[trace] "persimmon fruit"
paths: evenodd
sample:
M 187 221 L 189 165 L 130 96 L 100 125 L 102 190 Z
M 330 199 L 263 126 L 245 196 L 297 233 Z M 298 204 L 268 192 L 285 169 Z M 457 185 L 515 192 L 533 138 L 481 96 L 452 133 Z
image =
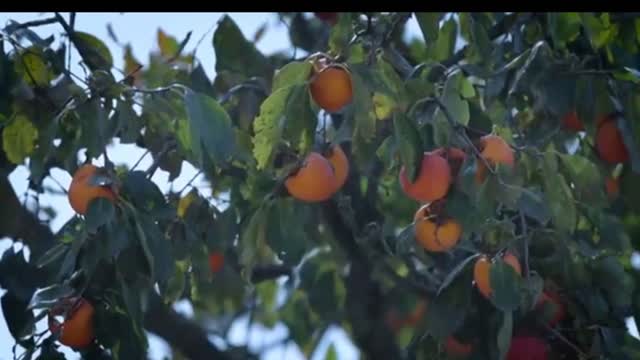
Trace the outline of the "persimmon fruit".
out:
M 579 119 L 576 111 L 572 111 L 563 116 L 562 121 L 562 125 L 565 129 L 577 132 L 585 130 L 584 125 L 580 119 Z
M 58 335 L 58 339 L 60 343 L 75 349 L 85 348 L 91 344 L 95 338 L 94 327 L 94 317 L 95 311 L 94 307 L 90 302 L 83 298 L 66 298 L 59 303 L 50 310 L 48 316 L 48 327 L 51 332 Z M 61 324 L 56 317 L 65 315 L 66 312 L 66 316 Z
M 312 80 L 310 86 L 310 93 L 315 103 L 321 108 L 328 112 L 333 113 L 337 112 L 352 101 L 353 95 L 351 74 L 344 68 L 337 65 L 328 65 L 317 62 L 312 75 Z
M 456 220 L 437 214 L 432 214 L 430 209 L 431 203 L 421 207 L 414 215 L 415 229 L 415 233 L 416 239 L 421 246 L 428 251 L 435 252 L 445 252 L 453 248 L 458 243 L 462 233 L 462 227 Z
M 452 178 L 456 178 L 458 174 L 460 169 L 466 158 L 466 153 L 462 150 L 458 148 L 452 147 L 447 148 L 438 148 L 432 152 L 441 156 L 447 160 L 450 166 L 451 170 Z
M 333 169 L 335 177 L 334 187 L 337 192 L 345 183 L 348 177 L 350 167 L 349 166 L 349 162 L 347 157 L 340 145 L 334 145 L 328 152 L 325 156 L 331 165 Z
M 114 203 L 116 197 L 114 192 L 110 186 L 104 186 L 94 185 L 90 182 L 93 176 L 101 173 L 103 170 L 91 164 L 84 164 L 74 173 L 68 192 L 68 199 L 71 206 L 75 212 L 82 215 L 86 214 L 90 202 L 97 198 L 105 198 Z
M 297 172 L 289 176 L 285 181 L 285 186 L 291 196 L 299 200 L 307 202 L 318 202 L 325 201 L 331 197 L 335 192 L 335 185 L 336 181 L 334 171 L 329 161 L 318 152 L 312 152 L 308 154 L 300 168 Z
M 629 153 L 625 144 L 621 133 L 616 124 L 615 118 L 611 116 L 599 118 L 595 139 L 596 150 L 601 159 L 611 164 L 623 163 L 629 160 Z
M 480 156 L 491 166 L 502 165 L 506 165 L 510 167 L 513 167 L 515 163 L 515 156 L 513 150 L 505 140 L 498 136 L 490 134 L 483 136 L 480 140 Z M 479 158 L 476 175 L 476 179 L 477 183 L 481 183 L 485 181 L 487 171 L 485 163 Z
M 222 252 L 216 251 L 211 253 L 210 252 L 208 259 L 210 269 L 213 273 L 217 273 L 223 269 L 224 265 L 224 256 Z
M 401 187 L 405 194 L 416 201 L 427 202 L 432 202 L 444 198 L 448 193 L 452 180 L 451 168 L 447 160 L 440 155 L 434 152 L 426 152 L 423 156 L 419 169 L 419 173 L 414 182 L 411 182 L 408 177 L 404 166 L 400 169 L 399 179 Z

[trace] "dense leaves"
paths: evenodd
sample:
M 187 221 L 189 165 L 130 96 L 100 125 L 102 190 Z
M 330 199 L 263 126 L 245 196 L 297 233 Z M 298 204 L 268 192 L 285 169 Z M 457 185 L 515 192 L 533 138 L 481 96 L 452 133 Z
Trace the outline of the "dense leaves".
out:
M 278 13 L 280 21 L 287 24 L 293 53 L 263 54 L 255 44 L 270 27 L 266 22 L 253 37 L 246 37 L 231 15 L 222 15 L 208 41 L 215 54 L 215 79 L 209 79 L 194 51 L 186 54 L 192 33 L 179 39 L 157 28 L 157 48 L 145 62 L 135 58 L 131 46 L 123 43 L 123 59 L 115 59 L 106 43 L 92 34 L 78 31 L 59 14 L 41 23 L 59 25 L 70 41 L 57 41 L 57 33 L 44 40 L 35 29 L 41 22 L 9 23 L 0 33 L 0 168 L 5 178 L 19 165 L 28 165 L 29 190 L 16 196 L 7 180 L 0 192 L 3 208 L 0 234 L 28 246 L 31 256 L 13 246 L 0 259 L 1 306 L 10 333 L 29 357 L 41 350 L 39 358 L 65 358 L 55 347 L 63 341 L 50 331 L 38 335 L 34 326 L 64 299 L 81 297 L 94 305 L 92 345 L 80 352 L 84 358 L 143 358 L 149 349 L 145 329 L 166 338 L 177 357 L 230 358 L 264 350 L 236 344 L 230 329 L 248 319 L 250 327 L 287 326 L 286 344 L 295 344 L 308 357 L 318 357 L 318 345 L 331 327 L 341 327 L 363 357 L 391 359 L 469 356 L 475 359 L 504 358 L 521 334 L 542 337 L 553 358 L 637 358 L 639 341 L 627 333 L 626 320 L 640 314 L 639 276 L 631 255 L 638 250 L 638 102 L 639 19 L 636 13 Z M 72 195 L 49 186 L 60 171 L 88 187 L 80 194 L 89 206 L 54 233 L 45 222 L 56 216 L 40 206 L 40 195 Z M 326 98 L 348 93 L 347 105 L 327 111 L 318 99 L 317 72 L 323 62 L 344 68 L 351 87 L 326 91 Z M 110 161 L 111 143 L 142 148 L 152 161 L 145 170 L 140 158 L 116 164 Z M 171 303 L 185 300 L 194 305 L 194 316 L 188 321 L 171 310 Z M 415 213 L 425 202 L 415 192 L 443 189 L 424 212 Z M 99 172 L 84 179 L 75 173 L 83 162 L 101 166 Z M 68 51 L 75 51 L 87 73 L 72 73 Z M 544 323 L 550 309 L 563 309 L 556 323 Z M 325 359 L 340 358 L 340 348 L 330 344 Z M 408 21 L 417 21 L 418 35 L 405 34 Z M 159 172 L 168 173 L 169 188 L 157 182 Z M 440 154 L 434 162 L 421 162 L 425 152 Z M 402 167 L 416 188 L 410 188 L 399 176 Z

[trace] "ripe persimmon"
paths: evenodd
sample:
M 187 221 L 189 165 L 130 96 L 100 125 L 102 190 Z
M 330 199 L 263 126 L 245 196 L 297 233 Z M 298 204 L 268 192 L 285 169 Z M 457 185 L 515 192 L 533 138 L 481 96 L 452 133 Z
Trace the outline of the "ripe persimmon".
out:
M 462 233 L 462 228 L 460 224 L 453 219 L 442 216 L 439 214 L 432 214 L 430 210 L 430 204 L 421 207 L 415 214 L 414 218 L 416 239 L 421 246 L 428 251 L 435 252 L 445 252 L 451 249 L 458 243 Z
M 488 299 L 491 297 L 492 291 L 490 277 L 490 273 L 494 260 L 491 260 L 485 255 L 479 257 L 474 266 L 474 280 L 477 288 L 482 295 Z M 520 263 L 516 256 L 508 252 L 502 256 L 504 262 L 511 266 L 518 275 L 521 275 L 521 268 Z
M 297 172 L 289 176 L 285 181 L 285 186 L 291 196 L 299 200 L 310 202 L 318 202 L 328 200 L 335 192 L 335 185 L 336 181 L 334 172 L 330 163 L 327 159 L 317 152 L 312 152 L 308 154 L 300 168 Z
M 94 332 L 94 316 L 95 310 L 92 304 L 84 298 L 66 298 L 61 301 L 50 310 L 48 316 L 48 328 L 54 334 L 58 334 L 58 339 L 61 344 L 77 349 L 86 347 L 92 343 L 95 337 Z M 61 324 L 55 317 L 66 315 Z
M 68 199 L 75 212 L 79 214 L 85 214 L 91 201 L 97 198 L 105 198 L 111 201 L 115 201 L 115 193 L 110 186 L 91 185 L 91 180 L 93 176 L 101 173 L 103 170 L 91 164 L 85 164 L 78 169 L 74 174 L 68 192 Z
M 222 270 L 222 269 L 224 265 L 224 256 L 222 252 L 217 251 L 211 253 L 208 258 L 209 266 L 212 273 L 216 273 Z
M 548 358 L 547 344 L 542 338 L 531 336 L 516 336 L 512 338 L 509 350 L 506 359 L 509 360 L 521 360 L 525 359 L 530 360 L 547 360 Z
M 335 177 L 335 191 L 338 191 L 345 183 L 348 177 L 349 171 L 349 162 L 347 157 L 340 145 L 335 145 L 330 149 L 326 155 L 326 157 L 333 169 Z
M 505 140 L 498 136 L 490 134 L 482 137 L 480 140 L 480 145 L 481 155 L 490 166 L 495 166 L 499 164 L 513 167 L 515 163 L 515 156 L 513 150 Z M 487 170 L 484 162 L 479 158 L 476 175 L 476 181 L 480 183 L 484 182 Z
M 316 104 L 321 108 L 330 113 L 337 112 L 352 101 L 353 93 L 351 75 L 345 68 L 335 65 L 316 65 L 315 69 L 312 75 L 312 80 L 310 86 L 311 95 Z
M 596 148 L 601 159 L 612 164 L 627 162 L 629 158 L 629 153 L 623 140 L 622 135 L 616 124 L 615 117 L 610 116 L 600 118 L 598 127 L 595 138 Z
M 432 152 L 426 152 L 423 156 L 415 182 L 411 183 L 408 177 L 404 165 L 400 171 L 399 178 L 402 188 L 406 195 L 417 201 L 426 202 L 436 201 L 445 197 L 450 187 L 452 179 L 451 168 L 448 162 L 439 154 Z
M 444 346 L 445 351 L 450 357 L 457 358 L 465 358 L 469 356 L 472 352 L 473 348 L 472 344 L 460 342 L 457 338 L 452 335 L 446 338 Z
M 460 169 L 466 158 L 466 153 L 462 150 L 458 148 L 452 147 L 447 148 L 439 148 L 433 151 L 433 153 L 440 155 L 448 161 L 451 168 L 452 178 L 456 178 Z
M 565 129 L 570 130 L 577 132 L 585 130 L 583 123 L 579 119 L 576 111 L 572 111 L 568 113 L 562 118 L 562 124 Z

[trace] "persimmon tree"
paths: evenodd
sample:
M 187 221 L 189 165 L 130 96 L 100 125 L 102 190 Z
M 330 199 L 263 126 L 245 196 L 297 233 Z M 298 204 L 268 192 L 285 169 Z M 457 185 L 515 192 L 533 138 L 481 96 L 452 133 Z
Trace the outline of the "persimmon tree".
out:
M 228 329 L 241 315 L 268 328 L 282 322 L 288 329 L 287 339 L 309 357 L 330 325 L 342 327 L 365 359 L 520 359 L 525 353 L 531 359 L 637 359 L 640 355 L 638 340 L 629 334 L 624 321 L 640 315 L 640 278 L 630 262 L 640 230 L 638 179 L 640 120 L 640 17 L 633 13 L 278 13 L 289 30 L 293 53 L 262 54 L 228 16 L 222 16 L 208 45 L 215 49 L 216 77 L 209 80 L 195 52 L 184 52 L 190 36 L 180 40 L 158 30 L 158 49 L 146 61 L 136 60 L 127 44 L 123 61 L 116 61 L 103 41 L 74 27 L 75 14 L 56 14 L 50 18 L 6 25 L 0 34 L 0 125 L 2 129 L 0 234 L 25 244 L 31 253 L 27 262 L 22 250 L 7 249 L 0 262 L 3 313 L 15 342 L 27 350 L 20 358 L 61 359 L 60 346 L 69 346 L 87 358 L 143 359 L 148 348 L 145 329 L 165 339 L 179 355 L 195 359 L 252 358 L 260 355 L 229 343 Z M 74 178 L 66 196 L 77 214 L 55 234 L 47 224 L 46 209 L 24 205 L 7 179 L 18 164 L 29 168 L 29 190 L 36 197 L 51 190 L 42 185 L 54 168 L 68 172 Z M 210 196 L 195 187 L 165 193 L 150 179 L 159 170 L 168 172 L 171 182 L 180 176 L 185 161 L 198 169 L 210 185 Z M 148 169 L 111 163 L 108 146 L 114 139 L 146 149 L 155 159 Z M 56 23 L 63 32 L 63 41 L 39 36 L 33 28 Z M 194 319 L 184 319 L 170 305 L 185 298 L 194 305 Z M 407 41 L 403 31 L 414 16 L 424 37 Z M 70 71 L 69 50 L 78 52 L 85 75 Z M 33 324 L 47 318 L 48 330 L 38 333 Z

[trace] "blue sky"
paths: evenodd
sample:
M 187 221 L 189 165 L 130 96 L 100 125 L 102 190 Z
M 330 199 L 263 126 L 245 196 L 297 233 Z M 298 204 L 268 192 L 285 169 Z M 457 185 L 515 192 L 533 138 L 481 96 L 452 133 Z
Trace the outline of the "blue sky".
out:
M 96 35 L 109 46 L 117 66 L 123 68 L 123 51 L 108 35 L 107 24 L 110 23 L 120 43 L 130 43 L 137 59 L 144 64 L 148 59 L 148 54 L 156 48 L 157 28 L 162 28 L 165 32 L 181 40 L 190 31 L 194 31 L 186 50 L 191 51 L 201 37 L 206 36 L 198 48 L 197 55 L 210 79 L 215 75 L 215 57 L 211 42 L 216 23 L 224 13 L 78 13 L 76 19 L 76 29 Z M 280 23 L 276 15 L 272 13 L 228 13 L 237 23 L 247 38 L 252 38 L 254 34 L 264 23 L 268 23 L 268 29 L 257 45 L 259 50 L 268 53 L 289 49 L 290 45 L 286 27 Z M 350 359 L 356 356 L 355 349 L 338 328 L 328 333 L 314 357 L 321 360 L 332 339 L 336 341 L 335 345 L 341 359 Z M 57 212 L 57 217 L 51 224 L 54 231 L 58 230 L 74 214 L 65 196 L 41 195 L 40 204 L 53 206 Z M 109 158 L 117 164 L 127 164 L 131 166 L 144 152 L 134 146 L 115 144 L 109 148 Z M 256 331 L 250 331 L 249 344 L 254 348 L 258 348 L 280 338 L 287 333 L 281 324 L 271 331 L 258 326 Z M 0 360 L 12 359 L 11 348 L 13 340 L 7 330 L 3 316 L 0 311 Z M 52 16 L 51 13 L 0 13 L 0 26 L 4 26 L 10 20 L 21 22 Z M 270 350 L 264 359 L 288 359 L 303 358 L 294 346 L 280 346 Z M 21 165 L 9 177 L 16 193 L 20 195 L 26 192 L 27 187 L 28 171 Z M 166 347 L 162 341 L 152 336 L 150 359 L 161 359 L 166 355 Z M 247 337 L 246 324 L 240 321 L 234 329 L 231 336 L 234 343 L 241 344 L 245 342 Z M 179 190 L 197 171 L 186 163 L 181 177 L 174 181 L 174 187 Z M 43 36 L 54 34 L 58 40 L 62 31 L 59 25 L 49 25 L 33 29 Z M 64 187 L 68 187 L 72 177 L 67 173 L 59 170 L 52 170 L 52 177 Z M 163 191 L 169 190 L 168 174 L 159 170 L 153 179 Z M 176 309 L 188 316 L 192 311 L 188 303 L 184 302 L 177 305 Z M 420 31 L 417 24 L 413 19 L 410 23 L 410 32 L 417 35 Z M 10 240 L 0 240 L 0 252 L 12 245 Z M 148 156 L 140 164 L 141 169 L 151 165 L 151 160 Z M 53 181 L 47 178 L 44 185 L 54 188 L 60 187 Z M 203 184 L 196 180 L 194 184 L 207 196 L 207 188 L 198 186 Z M 72 71 L 83 74 L 78 65 L 72 65 Z M 69 351 L 65 351 L 69 359 L 79 358 Z M 39 323 L 37 329 L 44 329 L 44 323 Z M 73 61 L 77 64 L 78 58 L 76 53 Z M 103 159 L 99 159 L 95 164 L 100 164 Z

